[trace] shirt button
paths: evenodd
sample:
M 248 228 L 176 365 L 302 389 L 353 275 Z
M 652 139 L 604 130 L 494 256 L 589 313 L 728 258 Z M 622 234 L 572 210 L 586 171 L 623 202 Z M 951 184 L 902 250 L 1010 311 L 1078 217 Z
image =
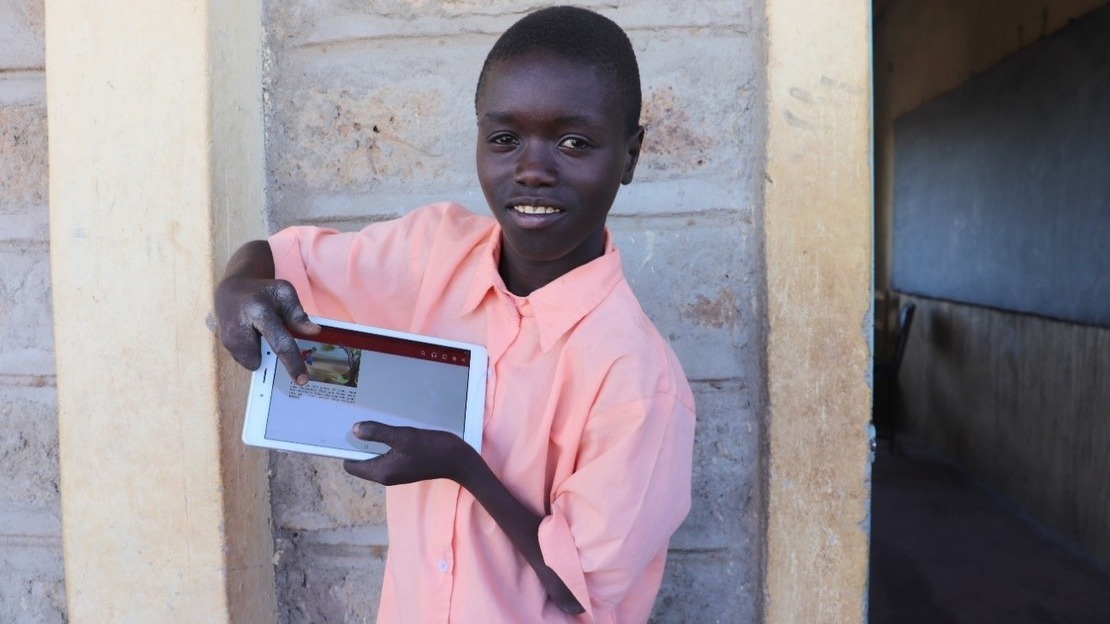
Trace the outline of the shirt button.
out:
M 445 560 L 441 560 L 438 564 L 437 569 L 442 573 L 446 573 L 449 569 L 449 563 Z

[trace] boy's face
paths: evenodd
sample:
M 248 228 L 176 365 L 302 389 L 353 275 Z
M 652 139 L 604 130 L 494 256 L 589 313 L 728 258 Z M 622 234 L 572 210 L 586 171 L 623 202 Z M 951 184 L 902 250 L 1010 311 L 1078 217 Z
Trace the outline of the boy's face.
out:
M 517 269 L 542 267 L 543 273 L 561 275 L 595 258 L 604 251 L 604 221 L 621 184 L 631 182 L 642 141 L 642 127 L 629 137 L 626 122 L 604 70 L 551 54 L 535 53 L 498 63 L 490 69 L 477 104 L 477 173 L 488 204 L 503 230 L 502 260 Z

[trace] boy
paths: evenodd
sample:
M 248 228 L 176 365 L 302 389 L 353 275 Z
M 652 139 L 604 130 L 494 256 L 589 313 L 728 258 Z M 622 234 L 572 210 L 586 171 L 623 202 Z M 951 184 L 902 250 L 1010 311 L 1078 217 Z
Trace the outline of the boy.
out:
M 238 362 L 252 369 L 259 364 L 258 334 L 265 336 L 299 384 L 308 381 L 302 358 L 284 324 L 311 335 L 317 330 L 304 313 L 485 344 L 491 356 L 481 456 L 454 435 L 367 422 L 354 424 L 355 436 L 388 444 L 392 450 L 370 461 L 344 463 L 348 473 L 387 485 L 389 549 L 378 622 L 645 622 L 661 581 L 668 540 L 688 511 L 694 416 L 693 399 L 676 357 L 640 309 L 622 274 L 619 254 L 610 241 L 604 222 L 620 185 L 631 182 L 645 132 L 638 122 L 641 102 L 638 68 L 627 35 L 612 21 L 583 9 L 556 7 L 527 15 L 500 37 L 485 62 L 476 91 L 478 177 L 495 221 L 449 203 L 427 206 L 399 219 L 347 234 L 315 228 L 289 228 L 266 240 L 249 243 L 234 254 L 215 296 L 222 341 Z

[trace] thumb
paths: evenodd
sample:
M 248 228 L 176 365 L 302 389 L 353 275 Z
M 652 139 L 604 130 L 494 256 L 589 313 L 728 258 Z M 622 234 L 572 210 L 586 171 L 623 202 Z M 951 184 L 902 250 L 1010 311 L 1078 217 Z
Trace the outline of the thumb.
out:
M 397 428 L 375 421 L 362 421 L 354 424 L 352 432 L 355 437 L 362 440 L 369 441 L 380 442 L 392 447 L 397 437 Z

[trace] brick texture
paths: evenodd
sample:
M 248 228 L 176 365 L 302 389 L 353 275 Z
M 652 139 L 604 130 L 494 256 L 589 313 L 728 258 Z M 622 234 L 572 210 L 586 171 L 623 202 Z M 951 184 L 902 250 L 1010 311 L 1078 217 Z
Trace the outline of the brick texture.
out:
M 56 407 L 48 245 L 48 191 L 46 115 L 43 72 L 44 54 L 43 0 L 0 0 L 0 429 L 6 432 L 0 439 L 0 529 L 0 576 L 6 580 L 0 588 L 0 622 L 65 623 L 66 611 L 62 561 Z

